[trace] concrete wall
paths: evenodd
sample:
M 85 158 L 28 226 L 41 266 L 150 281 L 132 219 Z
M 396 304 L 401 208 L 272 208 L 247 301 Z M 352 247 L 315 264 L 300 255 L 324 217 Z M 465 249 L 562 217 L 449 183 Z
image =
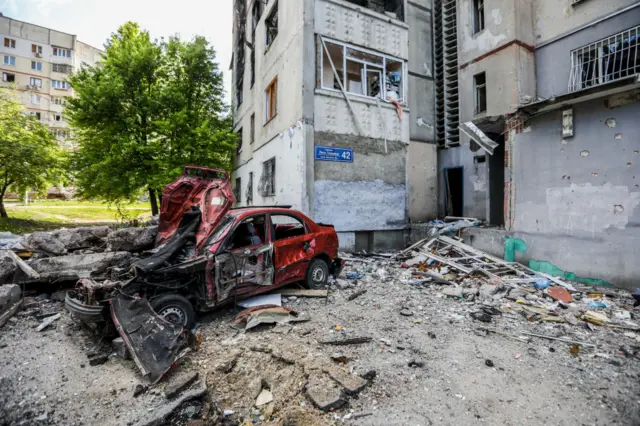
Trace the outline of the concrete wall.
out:
M 536 0 L 534 4 L 536 44 L 540 44 L 545 43 L 554 38 L 565 35 L 571 30 L 588 25 L 599 19 L 638 3 L 636 0 L 583 1 L 572 6 L 572 0 Z M 636 8 L 636 18 L 638 17 L 638 9 Z M 636 25 L 639 21 L 636 19 Z
M 232 183 L 240 176 L 242 184 L 242 198 L 239 207 L 246 204 L 246 193 L 249 172 L 253 172 L 253 204 L 290 204 L 304 211 L 302 200 L 306 191 L 300 183 L 304 160 L 305 135 L 308 127 L 303 119 L 303 94 L 302 87 L 303 63 L 304 3 L 293 0 L 279 0 L 278 5 L 278 34 L 267 50 L 265 22 L 276 2 L 272 1 L 266 6 L 256 30 L 255 45 L 255 83 L 251 88 L 251 49 L 245 45 L 244 101 L 234 112 L 234 129 L 243 131 L 242 151 L 234 158 L 234 170 L 232 174 Z M 257 190 L 260 177 L 262 173 L 262 163 L 274 156 L 276 157 L 276 180 L 275 197 L 261 197 Z M 265 124 L 265 90 L 276 76 L 278 80 L 277 93 L 277 115 Z M 247 1 L 248 29 L 247 37 L 251 37 L 251 1 Z M 255 141 L 251 143 L 251 114 L 255 114 Z
M 565 271 L 572 271 L 580 276 L 607 280 L 617 285 L 631 287 L 640 277 L 640 266 L 637 261 L 640 251 L 640 144 L 637 137 L 640 132 L 640 103 L 636 102 L 613 109 L 606 109 L 602 99 L 574 106 L 575 137 L 568 139 L 562 139 L 562 111 L 555 111 L 532 119 L 524 132 L 517 135 L 513 148 L 512 178 L 515 189 L 515 204 L 512 208 L 514 235 L 525 240 L 529 248 L 523 259 L 549 262 Z
M 548 43 L 536 49 L 536 71 L 538 79 L 538 97 L 547 98 L 567 93 L 570 76 L 571 58 L 571 51 L 640 24 L 640 6 L 617 15 L 594 25 Z M 579 18 L 572 18 L 571 22 L 582 23 L 588 18 L 592 19 L 597 16 L 604 16 L 611 11 L 611 3 L 603 3 L 597 14 L 593 8 L 589 9 L 593 13 L 586 15 L 580 14 Z M 596 4 L 592 2 L 584 2 L 584 4 L 578 4 L 572 11 L 570 17 L 574 17 L 579 7 Z M 542 25 L 542 18 L 547 15 L 538 16 L 538 26 Z M 567 32 L 571 27 L 564 23 L 562 27 Z M 543 32 L 540 36 L 542 40 L 543 35 L 547 36 L 547 32 Z M 618 1 L 612 4 L 630 3 Z M 543 28 L 549 31 L 548 23 Z M 546 9 L 538 12 L 547 14 Z M 552 24 L 558 22 L 551 19 Z M 539 27 L 537 31 L 542 31 Z
M 474 164 L 474 156 L 485 156 L 484 151 L 472 152 L 467 144 L 459 147 L 444 149 L 438 151 L 438 181 L 439 191 L 438 204 L 439 206 L 438 213 L 441 217 L 445 215 L 445 204 L 446 190 L 444 177 L 444 173 L 447 168 L 463 167 L 463 215 L 467 217 L 474 217 L 483 220 L 487 219 L 488 175 L 488 162 L 476 164 Z
M 428 221 L 437 217 L 438 211 L 438 180 L 437 149 L 436 145 L 432 144 L 411 141 L 408 148 L 407 161 L 407 181 L 408 203 L 408 214 L 411 222 L 423 222 Z

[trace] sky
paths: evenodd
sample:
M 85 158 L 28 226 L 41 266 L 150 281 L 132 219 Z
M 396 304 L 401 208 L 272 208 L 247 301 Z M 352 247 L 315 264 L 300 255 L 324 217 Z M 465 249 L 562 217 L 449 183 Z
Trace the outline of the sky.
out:
M 224 74 L 227 103 L 230 99 L 231 75 L 229 68 L 232 51 L 232 0 L 0 0 L 0 10 L 5 16 L 76 35 L 78 40 L 100 48 L 112 33 L 121 25 L 127 21 L 137 22 L 142 28 L 148 30 L 153 38 L 165 37 L 178 34 L 183 40 L 198 35 L 206 37 L 215 49 L 220 69 Z

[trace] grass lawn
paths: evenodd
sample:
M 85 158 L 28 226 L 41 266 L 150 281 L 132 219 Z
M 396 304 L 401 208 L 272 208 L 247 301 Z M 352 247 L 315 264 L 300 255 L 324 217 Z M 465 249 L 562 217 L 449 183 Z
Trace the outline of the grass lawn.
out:
M 54 200 L 43 200 L 23 205 L 17 201 L 7 200 L 5 204 L 9 218 L 0 218 L 0 231 L 8 231 L 19 234 L 42 230 L 47 230 L 64 227 L 90 226 L 91 225 L 116 223 L 123 220 L 148 220 L 151 216 L 150 203 L 136 203 L 121 206 L 120 213 L 116 206 L 98 201 L 84 201 L 72 200 L 68 201 Z

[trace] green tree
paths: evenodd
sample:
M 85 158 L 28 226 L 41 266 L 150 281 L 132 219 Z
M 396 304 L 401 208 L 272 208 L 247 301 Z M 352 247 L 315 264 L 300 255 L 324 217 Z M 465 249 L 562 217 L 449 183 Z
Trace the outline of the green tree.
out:
M 155 41 L 135 23 L 127 22 L 114 33 L 106 45 L 103 59 L 97 67 L 85 67 L 69 78 L 77 97 L 69 101 L 67 111 L 80 148 L 73 154 L 72 167 L 80 193 L 85 196 L 102 198 L 114 202 L 133 198 L 143 191 L 148 191 L 154 216 L 158 212 L 157 197 L 164 186 L 178 176 L 182 167 L 187 164 L 229 168 L 235 139 L 223 100 L 222 76 L 215 61 L 215 52 L 202 37 L 196 37 L 192 42 L 183 42 L 174 37 L 166 41 Z
M 27 115 L 26 111 L 9 92 L 3 89 L 0 93 L 0 217 L 8 217 L 4 204 L 4 197 L 10 189 L 19 192 L 27 190 L 44 191 L 51 184 L 62 179 L 62 165 L 64 154 L 47 128 L 32 116 Z

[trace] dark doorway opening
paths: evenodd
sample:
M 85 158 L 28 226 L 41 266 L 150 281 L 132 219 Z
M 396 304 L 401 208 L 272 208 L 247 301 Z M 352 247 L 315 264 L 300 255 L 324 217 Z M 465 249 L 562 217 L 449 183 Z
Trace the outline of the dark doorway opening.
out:
M 445 176 L 445 190 L 446 188 L 445 213 L 446 216 L 452 216 L 463 217 L 463 167 L 456 167 L 454 168 L 448 168 L 444 170 Z
M 487 135 L 500 145 L 494 149 L 493 155 L 489 155 L 489 221 L 491 225 L 500 226 L 504 226 L 504 214 L 505 182 L 504 178 L 505 160 L 505 151 L 504 136 L 500 135 Z

